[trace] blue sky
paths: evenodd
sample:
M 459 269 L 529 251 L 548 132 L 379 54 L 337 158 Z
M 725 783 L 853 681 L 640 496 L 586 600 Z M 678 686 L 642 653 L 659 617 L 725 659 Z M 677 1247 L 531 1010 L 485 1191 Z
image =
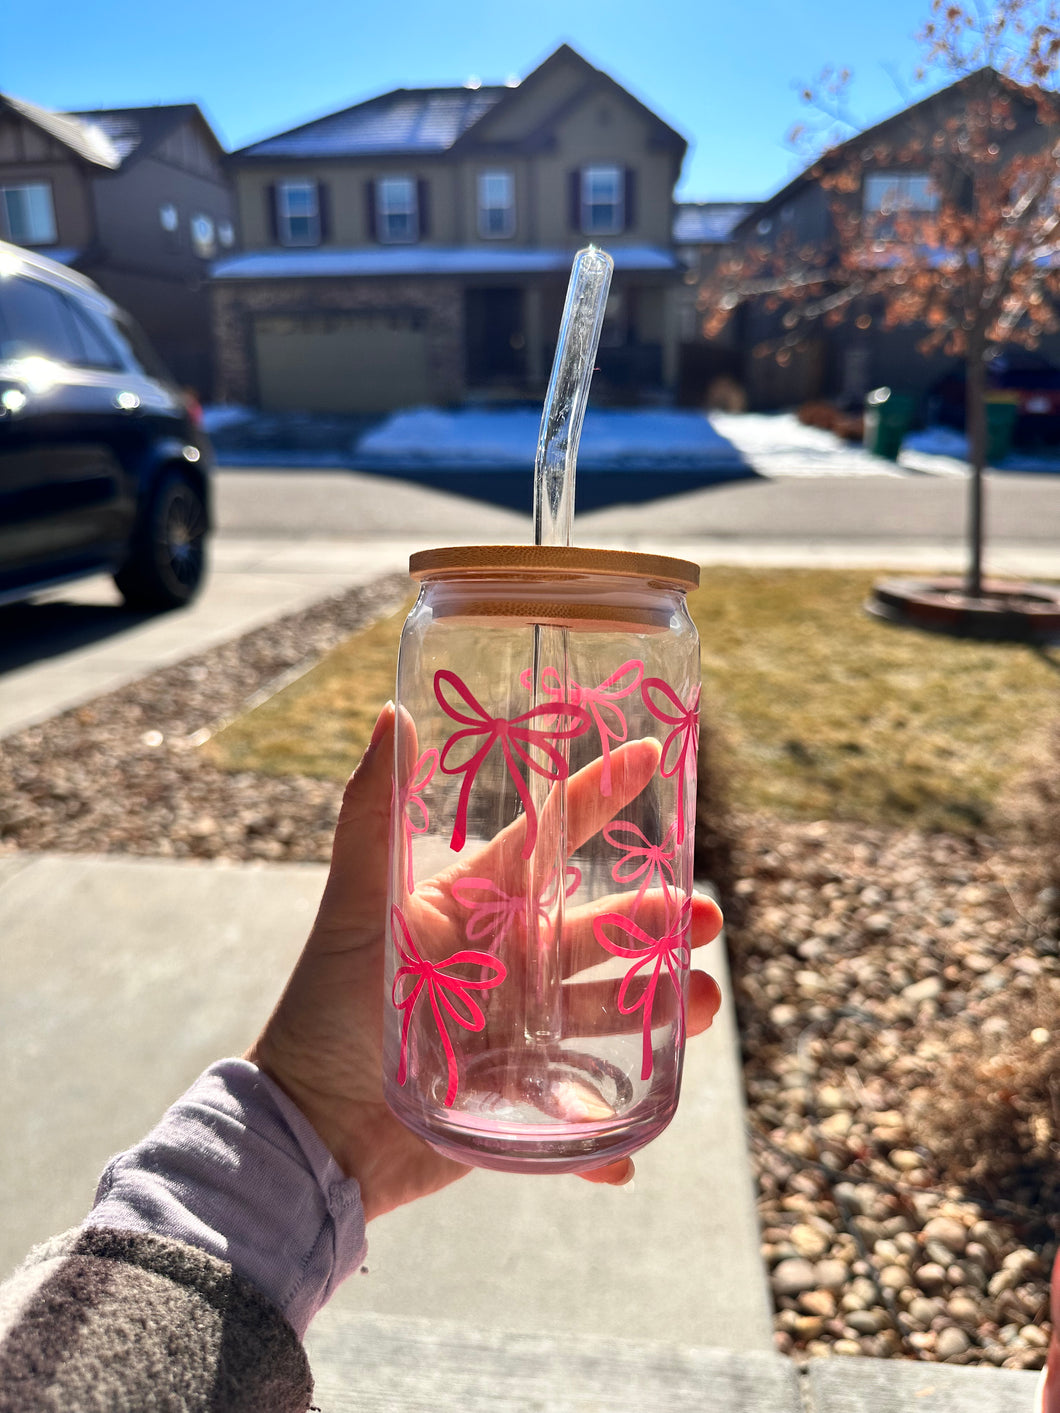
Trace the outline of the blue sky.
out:
M 565 40 L 672 123 L 691 144 L 677 193 L 684 199 L 759 198 L 781 186 L 801 164 L 784 137 L 803 112 L 796 88 L 830 63 L 854 69 L 859 113 L 867 123 L 904 105 L 901 81 L 911 84 L 918 54 L 913 38 L 928 9 L 927 0 L 890 0 L 886 7 L 853 0 L 653 0 L 622 0 L 580 5 L 547 0 L 516 6 L 504 0 L 402 0 L 384 5 L 372 0 L 185 0 L 165 6 L 139 0 L 49 0 L 39 18 L 0 48 L 0 90 L 59 109 L 195 100 L 201 104 L 226 146 L 232 147 L 392 88 L 463 83 L 473 76 L 490 83 L 524 75 Z

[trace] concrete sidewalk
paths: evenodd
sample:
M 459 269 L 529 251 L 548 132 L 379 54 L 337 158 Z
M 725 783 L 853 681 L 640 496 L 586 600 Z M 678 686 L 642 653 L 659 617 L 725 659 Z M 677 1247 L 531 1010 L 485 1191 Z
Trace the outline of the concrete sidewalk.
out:
M 126 858 L 0 855 L 0 936 L 4 937 L 5 985 L 0 996 L 0 1132 L 0 1184 L 6 1196 L 0 1267 L 9 1270 L 31 1244 L 78 1221 L 89 1207 L 96 1177 L 109 1155 L 136 1140 L 209 1061 L 247 1048 L 277 998 L 311 922 L 326 872 L 322 867 L 201 865 Z M 478 1171 L 440 1194 L 379 1219 L 371 1231 L 370 1275 L 351 1279 L 333 1302 L 334 1310 L 427 1319 L 443 1314 L 471 1329 L 516 1329 L 551 1335 L 607 1336 L 622 1310 L 643 1339 L 768 1351 L 772 1346 L 770 1304 L 759 1249 L 737 1042 L 723 950 L 715 945 L 703 959 L 721 983 L 727 1001 L 711 1032 L 689 1045 L 681 1106 L 671 1128 L 639 1156 L 634 1190 L 601 1188 L 570 1177 L 522 1177 Z

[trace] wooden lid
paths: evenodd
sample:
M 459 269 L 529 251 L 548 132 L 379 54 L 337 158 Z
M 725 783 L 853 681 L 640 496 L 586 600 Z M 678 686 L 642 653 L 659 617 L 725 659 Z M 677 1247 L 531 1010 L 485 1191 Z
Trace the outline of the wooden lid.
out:
M 692 562 L 667 556 L 628 551 L 585 548 L 574 546 L 488 545 L 446 547 L 416 552 L 410 558 L 409 571 L 412 578 L 444 578 L 493 574 L 622 575 L 660 582 L 685 590 L 699 587 L 700 568 Z

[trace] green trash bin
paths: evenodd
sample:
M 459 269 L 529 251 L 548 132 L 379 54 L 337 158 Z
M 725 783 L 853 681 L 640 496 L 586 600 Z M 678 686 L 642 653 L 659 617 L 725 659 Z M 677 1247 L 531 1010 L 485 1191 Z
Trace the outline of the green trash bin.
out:
M 992 465 L 1004 459 L 1012 448 L 1016 422 L 1019 414 L 1019 394 L 989 394 L 986 401 L 987 462 Z
M 897 460 L 904 437 L 912 425 L 916 403 L 911 395 L 893 392 L 889 387 L 880 387 L 871 391 L 865 399 L 863 445 L 872 453 L 893 461 Z

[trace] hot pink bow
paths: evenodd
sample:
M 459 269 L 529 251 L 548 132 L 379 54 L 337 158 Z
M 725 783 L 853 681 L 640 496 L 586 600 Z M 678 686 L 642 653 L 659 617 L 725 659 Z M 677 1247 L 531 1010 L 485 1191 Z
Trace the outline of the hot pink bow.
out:
M 438 670 L 434 678 L 434 694 L 445 713 L 465 726 L 448 738 L 441 752 L 439 765 L 445 774 L 463 774 L 450 846 L 458 852 L 466 843 L 468 803 L 475 776 L 492 749 L 499 742 L 504 761 L 526 813 L 526 833 L 522 854 L 524 859 L 531 856 L 537 836 L 537 814 L 527 783 L 516 762 L 517 757 L 530 770 L 553 782 L 568 778 L 570 764 L 553 743 L 572 739 L 587 730 L 590 718 L 585 710 L 567 703 L 542 704 L 514 718 L 490 716 L 459 677 L 449 670 Z M 469 760 L 455 765 L 449 763 L 463 741 L 484 738 Z M 445 700 L 444 687 L 455 693 L 463 705 Z M 544 763 L 534 757 L 532 750 L 545 757 Z M 561 728 L 562 720 L 568 720 L 573 724 Z
M 414 835 L 425 833 L 429 827 L 429 812 L 421 794 L 430 782 L 438 766 L 439 755 L 437 749 L 431 747 L 421 755 L 414 767 L 409 780 L 400 792 L 403 820 L 406 857 L 407 889 L 411 893 L 414 888 L 412 841 Z
M 683 980 L 690 964 L 691 951 L 687 936 L 691 919 L 691 902 L 686 900 L 677 923 L 660 938 L 652 937 L 630 919 L 618 913 L 604 914 L 594 919 L 593 928 L 597 942 L 613 955 L 635 960 L 623 980 L 618 991 L 618 1010 L 625 1016 L 643 1009 L 642 1080 L 650 1079 L 653 1067 L 651 1028 L 656 990 L 664 965 L 677 999 L 678 1011 L 678 1046 L 683 1045 L 685 1021 Z M 630 986 L 646 967 L 651 967 L 642 995 L 634 1001 L 629 1000 Z M 605 930 L 609 925 L 641 945 L 624 945 L 608 938 Z
M 637 894 L 638 903 L 649 888 L 656 873 L 668 908 L 671 898 L 671 891 L 676 885 L 674 861 L 676 851 L 673 844 L 676 825 L 672 823 L 660 845 L 652 844 L 638 826 L 628 821 L 618 820 L 605 827 L 603 834 L 606 841 L 623 852 L 623 856 L 612 867 L 612 877 L 616 882 L 627 883 L 642 879 Z
M 636 690 L 643 678 L 644 664 L 639 660 L 628 660 L 597 687 L 587 687 L 574 681 L 569 681 L 569 700 L 572 705 L 587 708 L 599 734 L 603 763 L 600 782 L 600 793 L 607 798 L 611 793 L 611 744 L 626 741 L 628 733 L 627 717 L 615 703 Z M 565 695 L 558 671 L 553 667 L 546 667 L 541 674 L 542 692 L 553 702 L 564 701 Z M 530 691 L 532 684 L 530 669 L 521 674 L 521 683 Z M 621 680 L 628 676 L 630 680 L 620 687 Z
M 663 777 L 680 776 L 677 795 L 677 844 L 683 843 L 685 835 L 685 789 L 690 778 L 694 789 L 699 733 L 699 715 L 700 689 L 698 685 L 689 706 L 685 706 L 671 686 L 660 678 L 644 678 L 642 685 L 642 698 L 649 711 L 659 720 L 673 727 L 663 744 L 660 771 Z M 659 705 L 651 699 L 654 692 L 664 698 L 664 705 Z M 668 711 L 666 703 L 673 709 Z
M 446 1056 L 448 1082 L 444 1105 L 451 1108 L 459 1085 L 455 1052 L 442 1013 L 468 1031 L 481 1032 L 485 1026 L 485 1016 L 481 1007 L 469 993 L 498 987 L 507 977 L 507 970 L 501 962 L 481 952 L 459 951 L 437 963 L 428 962 L 420 954 L 413 940 L 406 920 L 399 908 L 391 906 L 391 926 L 394 943 L 403 962 L 395 974 L 392 990 L 393 1005 L 404 1012 L 397 1079 L 404 1086 L 408 1073 L 408 1037 L 416 1006 L 422 992 L 426 989 L 435 1023 Z M 446 969 L 461 965 L 479 966 L 494 975 L 471 979 L 449 973 Z

